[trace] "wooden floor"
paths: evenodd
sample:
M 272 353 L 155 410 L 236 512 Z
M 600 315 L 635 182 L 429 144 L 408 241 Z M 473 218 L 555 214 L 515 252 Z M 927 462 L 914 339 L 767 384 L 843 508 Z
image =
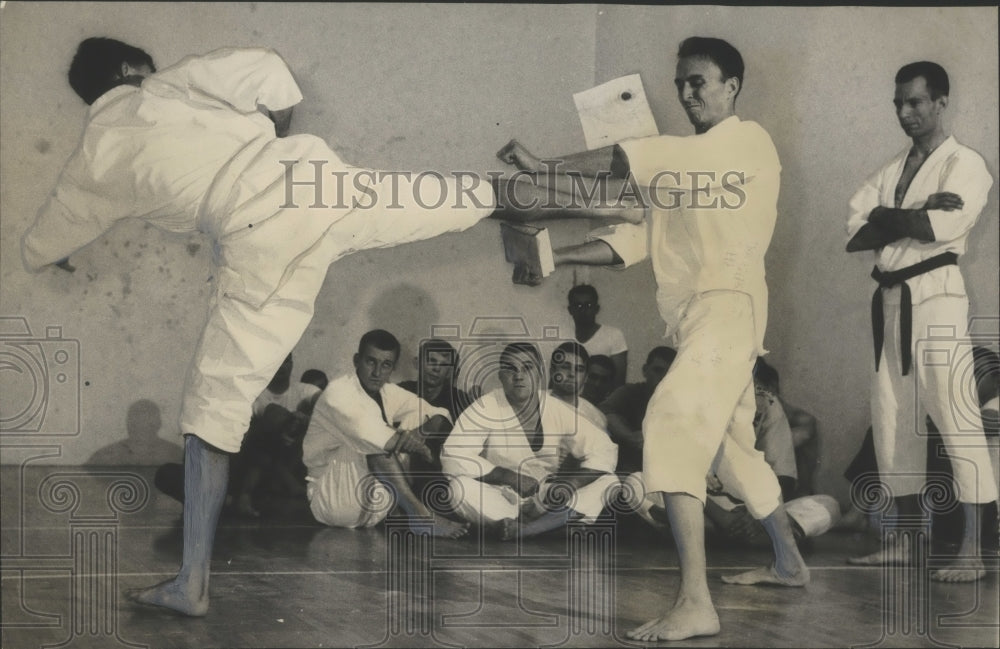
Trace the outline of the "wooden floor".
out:
M 135 606 L 121 598 L 121 589 L 148 585 L 173 575 L 181 555 L 180 504 L 153 490 L 151 469 L 39 467 L 29 465 L 2 468 L 2 648 L 19 649 L 48 646 L 254 647 L 453 646 L 484 647 L 570 646 L 575 647 L 645 646 L 627 641 L 625 632 L 660 613 L 678 584 L 676 555 L 670 543 L 636 521 L 624 520 L 515 544 L 478 539 L 442 542 L 392 525 L 359 531 L 323 528 L 312 523 L 302 506 L 285 503 L 262 523 L 224 518 L 214 548 L 211 613 L 205 618 L 189 619 Z M 926 580 L 927 570 L 942 558 L 931 553 L 924 569 L 855 568 L 845 565 L 846 556 L 877 547 L 877 540 L 848 533 L 831 533 L 814 541 L 806 556 L 813 580 L 805 589 L 737 587 L 723 584 L 718 576 L 767 562 L 768 551 L 709 548 L 709 575 L 723 630 L 718 636 L 682 642 L 685 646 L 738 647 L 957 646 L 998 647 L 998 562 L 993 555 L 986 579 L 974 585 L 943 585 Z

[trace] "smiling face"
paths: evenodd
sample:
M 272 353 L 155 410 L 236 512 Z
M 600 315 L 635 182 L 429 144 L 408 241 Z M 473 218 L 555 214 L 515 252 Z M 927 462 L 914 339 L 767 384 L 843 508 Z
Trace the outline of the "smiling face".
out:
M 908 136 L 915 139 L 931 135 L 941 129 L 941 123 L 943 112 L 947 104 L 947 95 L 942 95 L 933 100 L 924 77 L 919 76 L 907 82 L 896 84 L 894 99 L 897 117 L 901 127 Z
M 397 360 L 398 352 L 391 350 L 382 350 L 367 344 L 353 359 L 357 377 L 365 391 L 370 394 L 377 394 L 388 380 L 394 369 Z
M 703 133 L 734 114 L 735 98 L 739 90 L 739 80 L 735 77 L 725 78 L 720 68 L 709 57 L 699 56 L 679 58 L 676 69 L 675 84 L 680 102 L 697 133 Z

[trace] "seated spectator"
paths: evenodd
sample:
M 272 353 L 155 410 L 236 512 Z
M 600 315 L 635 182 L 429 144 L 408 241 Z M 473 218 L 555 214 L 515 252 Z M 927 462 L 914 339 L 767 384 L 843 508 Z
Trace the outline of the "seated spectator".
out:
M 574 322 L 574 336 L 577 342 L 583 345 L 591 356 L 604 355 L 610 358 L 616 368 L 612 386 L 616 387 L 625 383 L 627 372 L 627 344 L 621 330 L 609 325 L 602 325 L 596 322 L 596 317 L 600 309 L 597 290 L 589 284 L 580 284 L 571 288 L 568 294 L 568 310 Z
M 308 383 L 291 381 L 293 359 L 290 353 L 266 388 L 254 402 L 250 424 L 238 453 L 232 457 L 230 485 L 236 511 L 241 515 L 257 517 L 259 513 L 256 501 L 266 496 L 268 492 L 301 495 L 305 493 L 305 470 L 302 464 L 301 445 L 315 401 L 322 390 Z
M 317 369 L 308 369 L 301 375 L 300 382 L 314 385 L 322 391 L 328 386 L 328 378 L 324 371 Z
M 773 396 L 780 404 L 791 430 L 798 478 L 794 496 L 808 495 L 814 493 L 815 488 L 814 481 L 819 459 L 818 455 L 819 443 L 817 419 L 807 411 L 791 404 L 781 396 L 778 371 L 759 356 L 754 370 L 755 386 Z
M 599 354 L 590 356 L 587 366 L 587 375 L 581 395 L 592 404 L 599 404 L 607 398 L 615 387 L 614 382 L 616 370 L 615 366 L 611 359 L 605 355 Z
M 407 468 L 411 454 L 420 454 L 428 463 L 434 459 L 426 440 L 430 435 L 449 430 L 451 423 L 447 409 L 433 407 L 412 393 L 388 382 L 398 360 L 401 345 L 393 335 L 383 330 L 372 330 L 363 335 L 353 359 L 354 371 L 332 380 L 317 402 L 303 445 L 303 458 L 308 471 L 307 495 L 313 516 L 326 525 L 351 528 L 374 526 L 395 508 L 408 518 L 418 517 L 432 522 L 432 535 L 457 537 L 465 534 L 468 527 L 432 512 L 411 488 L 412 475 Z
M 455 386 L 460 361 L 459 354 L 449 342 L 437 338 L 421 341 L 418 358 L 418 380 L 400 382 L 398 386 L 419 396 L 432 406 L 447 409 L 454 422 L 461 413 L 479 395 L 471 395 Z
M 607 430 L 619 449 L 617 472 L 626 474 L 642 470 L 642 453 L 643 443 L 642 424 L 649 401 L 654 391 L 668 371 L 676 355 L 676 350 L 665 346 L 659 346 L 650 351 L 642 368 L 644 382 L 628 384 L 617 388 L 598 407 L 607 416 Z
M 586 381 L 589 356 L 585 348 L 577 342 L 568 341 L 559 345 L 553 353 L 550 362 L 549 394 L 573 407 L 584 417 L 600 429 L 606 430 L 607 421 L 604 414 L 593 404 L 580 395 Z
M 531 536 L 559 528 L 574 520 L 593 523 L 602 512 L 618 481 L 613 473 L 618 451 L 607 435 L 557 398 L 548 398 L 544 390 L 542 357 L 533 343 L 513 343 L 506 346 L 500 356 L 499 376 L 501 387 L 479 398 L 459 418 L 443 449 L 441 458 L 444 471 L 450 475 L 454 511 L 464 519 L 493 530 L 504 540 Z

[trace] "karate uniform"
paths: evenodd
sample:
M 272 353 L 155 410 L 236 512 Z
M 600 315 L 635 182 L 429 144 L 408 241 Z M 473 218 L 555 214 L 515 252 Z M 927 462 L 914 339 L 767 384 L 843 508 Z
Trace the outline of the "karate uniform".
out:
M 997 491 L 977 403 L 968 328 L 968 301 L 963 278 L 958 266 L 951 263 L 907 280 L 912 304 L 912 327 L 909 349 L 912 367 L 905 376 L 901 359 L 901 286 L 880 289 L 884 316 L 884 339 L 876 370 L 873 356 L 871 407 L 875 448 L 881 478 L 894 497 L 918 493 L 924 485 L 927 447 L 925 413 L 937 424 L 952 460 L 960 501 L 983 504 L 997 499 Z M 876 206 L 920 209 L 932 193 L 949 192 L 960 195 L 965 205 L 961 210 L 927 210 L 935 240 L 927 243 L 904 237 L 872 253 L 879 272 L 897 271 L 949 252 L 959 256 L 965 252 L 967 237 L 986 203 L 993 180 L 980 154 L 949 137 L 928 156 L 914 177 L 900 203 L 896 204 L 895 193 L 910 147 L 872 175 L 850 201 L 847 227 L 849 240 L 867 223 L 870 213 Z
M 392 384 L 385 384 L 380 391 L 382 407 L 365 392 L 354 372 L 337 378 L 328 385 L 316 403 L 303 444 L 303 461 L 307 469 L 307 495 L 312 513 L 318 521 L 327 525 L 352 528 L 372 526 L 384 519 L 394 505 L 394 498 L 387 487 L 370 473 L 367 455 L 386 455 L 385 445 L 397 430 L 411 430 L 438 414 L 450 419 L 447 409 L 433 407 L 411 392 Z
M 713 471 L 744 500 L 755 518 L 767 517 L 780 503 L 780 486 L 761 452 L 756 450 L 753 425 L 756 402 L 751 370 L 758 355 L 762 354 L 767 312 L 764 256 L 774 229 L 781 165 L 770 137 L 759 124 L 732 116 L 702 134 L 684 137 L 658 136 L 625 141 L 618 144 L 627 156 L 632 177 L 649 192 L 646 199 L 652 210 L 645 225 L 622 224 L 599 229 L 588 235 L 591 240 L 605 240 L 622 259 L 625 268 L 650 256 L 657 285 L 657 304 L 678 355 L 651 397 L 644 420 L 643 478 L 647 492 L 683 492 L 706 501 L 706 476 Z
M 592 523 L 601 512 L 618 481 L 614 473 L 617 457 L 617 447 L 606 434 L 567 404 L 543 392 L 539 393 L 543 442 L 539 451 L 534 451 L 516 413 L 507 400 L 502 387 L 486 394 L 469 406 L 457 420 L 441 454 L 442 471 L 451 477 L 453 506 L 456 513 L 470 522 L 493 522 L 507 518 L 516 519 L 523 503 L 519 495 L 510 487 L 487 484 L 479 480 L 498 466 L 529 476 L 543 484 L 530 506 L 537 512 L 546 495 L 546 488 L 543 481 L 558 470 L 566 457 L 575 458 L 582 469 L 591 469 L 606 473 L 577 491 L 568 507 L 583 515 L 585 522 Z
M 35 270 L 69 256 L 125 218 L 134 217 L 174 233 L 201 231 L 213 238 L 216 290 L 185 386 L 180 425 L 182 433 L 195 434 L 222 450 L 236 452 L 251 415 L 251 406 L 306 329 L 330 262 L 358 250 L 393 246 L 467 228 L 492 212 L 494 197 L 489 183 L 481 183 L 457 209 L 455 179 L 446 177 L 449 200 L 439 201 L 440 183 L 422 183 L 416 200 L 413 191 L 393 192 L 371 172 L 344 164 L 321 139 L 306 134 L 277 139 L 272 122 L 258 109 L 282 110 L 297 104 L 303 96 L 280 56 L 267 49 L 225 49 L 203 56 L 192 56 L 145 79 L 139 87 L 122 84 L 105 93 L 91 105 L 81 144 L 64 169 L 56 187 L 21 243 L 26 267 Z

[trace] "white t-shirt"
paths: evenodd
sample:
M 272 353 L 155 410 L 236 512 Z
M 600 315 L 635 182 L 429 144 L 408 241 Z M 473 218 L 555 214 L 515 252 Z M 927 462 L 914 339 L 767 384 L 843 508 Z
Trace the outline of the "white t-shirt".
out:
M 597 331 L 590 339 L 585 342 L 579 341 L 587 351 L 590 356 L 600 355 L 611 356 L 628 351 L 627 343 L 621 330 L 615 327 L 608 325 L 600 325 Z

